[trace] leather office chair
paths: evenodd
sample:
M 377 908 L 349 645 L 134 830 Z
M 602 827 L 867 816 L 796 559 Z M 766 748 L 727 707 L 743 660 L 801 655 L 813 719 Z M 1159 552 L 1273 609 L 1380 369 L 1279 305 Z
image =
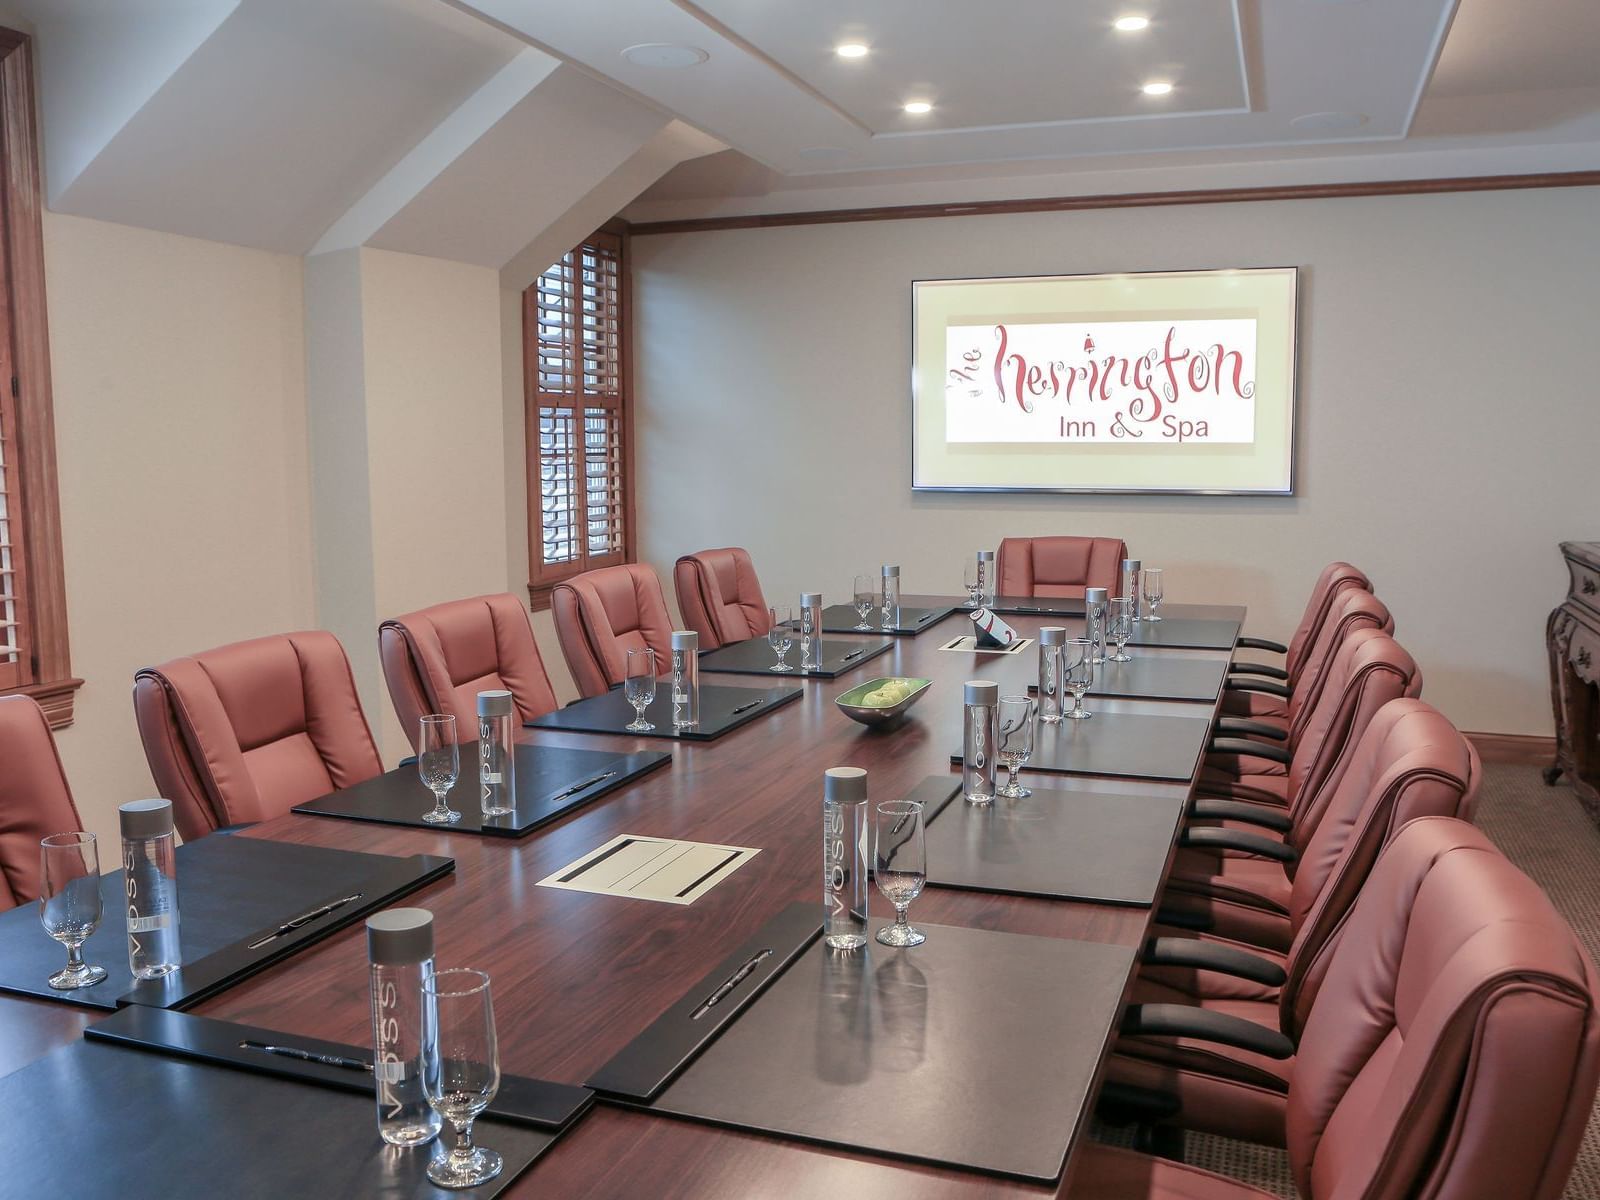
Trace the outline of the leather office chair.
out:
M 1127 555 L 1125 542 L 1115 538 L 1058 536 L 1029 538 L 1006 538 L 1001 541 L 997 557 L 998 595 L 1017 597 L 1057 597 L 1082 598 L 1087 587 L 1104 587 L 1113 596 L 1118 594 L 1120 564 Z
M 83 829 L 45 715 L 35 701 L 25 695 L 0 696 L 0 806 L 0 911 L 39 899 L 42 839 L 53 834 L 79 832 Z
M 378 775 L 384 769 L 359 702 L 347 656 L 332 633 L 316 631 L 277 635 L 228 645 L 138 671 L 135 678 L 134 704 L 143 746 L 160 795 L 173 800 L 176 828 L 187 842 L 222 827 L 265 820 L 285 813 L 295 805 Z
M 590 571 L 555 586 L 552 592 L 552 610 L 563 655 L 584 698 L 600 695 L 625 681 L 626 650 L 647 647 L 656 651 L 658 671 L 670 671 L 670 634 L 673 628 L 659 580 L 652 568 L 641 564 L 624 564 Z
M 512 594 L 497 594 L 447 602 L 382 622 L 379 629 L 379 649 L 386 682 L 397 716 L 415 751 L 419 749 L 419 717 L 432 713 L 455 715 L 459 741 L 475 741 L 478 735 L 477 692 L 489 690 L 510 690 L 520 723 L 529 721 L 558 707 L 523 604 Z
M 1564 1188 L 1588 1119 L 1600 1073 L 1600 1027 L 1594 1005 L 1596 972 L 1569 927 L 1542 892 L 1469 824 L 1431 816 L 1407 824 L 1383 853 L 1341 932 L 1293 1057 L 1271 1057 L 1287 1080 L 1282 1131 L 1298 1193 L 1306 1200 L 1360 1197 L 1364 1200 L 1555 1200 Z M 1092 1145 L 1077 1160 L 1069 1197 L 1081 1200 L 1248 1200 L 1268 1194 L 1185 1165 Z M 1233 1131 L 1223 1110 L 1184 1108 L 1178 1119 L 1186 1127 Z M 1270 1055 L 1291 1053 L 1286 1038 Z
M 731 643 L 767 635 L 770 625 L 768 608 L 749 554 L 741 548 L 723 548 L 703 551 L 680 557 L 675 565 L 674 582 L 678 605 L 686 627 L 696 632 L 702 649 L 712 649 Z

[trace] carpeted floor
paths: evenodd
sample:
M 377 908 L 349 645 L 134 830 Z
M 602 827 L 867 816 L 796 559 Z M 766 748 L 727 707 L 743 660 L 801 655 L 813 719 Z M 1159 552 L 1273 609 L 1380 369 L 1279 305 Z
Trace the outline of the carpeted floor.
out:
M 1600 830 L 1590 821 L 1564 781 L 1551 789 L 1544 786 L 1535 767 L 1487 764 L 1475 821 L 1521 869 L 1541 885 L 1573 926 L 1590 955 L 1600 962 Z M 1190 1162 L 1248 1182 L 1285 1198 L 1295 1198 L 1285 1155 L 1279 1151 L 1205 1135 L 1190 1135 L 1186 1140 L 1185 1157 Z M 1568 1200 L 1600 1200 L 1600 1108 L 1596 1107 L 1565 1194 Z

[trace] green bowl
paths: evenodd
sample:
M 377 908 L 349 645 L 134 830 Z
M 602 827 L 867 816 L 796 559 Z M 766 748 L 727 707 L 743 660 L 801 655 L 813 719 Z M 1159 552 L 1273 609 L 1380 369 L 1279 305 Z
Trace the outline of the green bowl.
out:
M 897 676 L 893 677 L 880 677 L 854 687 L 835 698 L 836 705 L 845 715 L 862 724 L 871 727 L 886 725 L 900 718 L 929 689 L 932 680 Z M 882 707 L 865 705 L 860 702 L 865 696 L 892 679 L 902 679 L 911 684 L 913 688 L 906 697 L 893 706 Z

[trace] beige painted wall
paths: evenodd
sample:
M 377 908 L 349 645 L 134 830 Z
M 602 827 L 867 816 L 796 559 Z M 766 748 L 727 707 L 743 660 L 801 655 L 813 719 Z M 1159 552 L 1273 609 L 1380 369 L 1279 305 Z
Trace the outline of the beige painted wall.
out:
M 86 825 L 115 847 L 117 804 L 153 794 L 131 709 L 134 670 L 191 650 L 313 623 L 300 258 L 46 213 L 45 251 L 70 637 L 74 671 L 83 678 L 75 724 L 57 735 L 66 769 Z
M 666 581 L 678 553 L 737 543 L 750 548 L 769 594 L 791 600 L 807 587 L 843 598 L 855 572 L 898 559 L 907 591 L 958 591 L 964 556 L 1009 534 L 1121 534 L 1147 563 L 1166 567 L 1169 599 L 1249 604 L 1251 632 L 1280 637 L 1291 629 L 1316 570 L 1335 557 L 1367 568 L 1427 678 L 1426 694 L 1465 729 L 1530 734 L 1550 733 L 1542 624 L 1566 589 L 1556 542 L 1598 536 L 1593 478 L 1600 419 L 1589 385 L 1600 291 L 1599 190 L 1571 189 L 960 218 L 656 236 L 634 239 L 641 549 Z M 913 495 L 909 483 L 910 281 L 919 278 L 1273 265 L 1301 265 L 1298 495 L 1287 499 Z

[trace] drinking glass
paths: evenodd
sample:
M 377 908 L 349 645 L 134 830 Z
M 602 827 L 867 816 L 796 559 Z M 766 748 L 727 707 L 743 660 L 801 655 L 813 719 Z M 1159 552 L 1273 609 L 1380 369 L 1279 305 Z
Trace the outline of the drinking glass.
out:
M 923 889 L 927 873 L 923 805 L 912 800 L 877 803 L 874 836 L 874 876 L 879 892 L 895 906 L 896 922 L 877 931 L 876 939 L 880 944 L 902 947 L 917 946 L 926 940 L 926 934 L 907 923 L 906 910 Z
M 778 657 L 778 663 L 768 669 L 774 672 L 792 672 L 793 668 L 786 664 L 785 658 L 792 645 L 794 632 L 792 609 L 785 606 L 769 607 L 769 644 Z
M 853 605 L 858 614 L 858 623 L 855 629 L 863 631 L 870 631 L 874 628 L 867 621 L 868 614 L 877 606 L 875 577 L 870 575 L 858 575 L 854 577 L 853 594 Z
M 429 714 L 420 718 L 420 735 L 417 762 L 420 779 L 435 796 L 435 807 L 421 817 L 427 823 L 451 823 L 459 820 L 462 814 L 447 807 L 445 797 L 457 781 L 459 774 L 459 749 L 455 715 Z
M 40 919 L 47 934 L 67 947 L 67 965 L 46 980 L 52 989 L 67 990 L 93 985 L 107 978 L 105 968 L 84 963 L 80 948 L 97 927 L 103 915 L 96 836 L 91 833 L 75 832 L 47 836 L 41 840 L 41 868 Z
M 998 724 L 997 757 L 1008 769 L 1008 778 L 1005 784 L 997 789 L 998 795 L 1014 799 L 1024 798 L 1031 795 L 1031 790 L 1019 784 L 1020 768 L 1030 759 L 1033 747 L 1035 706 L 1031 698 L 1025 696 L 1001 697 L 998 706 Z
M 471 1130 L 474 1120 L 495 1098 L 501 1079 L 489 976 L 480 970 L 448 969 L 423 977 L 422 1056 L 423 1091 L 430 1106 L 453 1127 L 457 1143 L 447 1154 L 433 1158 L 427 1169 L 429 1179 L 443 1188 L 475 1187 L 498 1176 L 504 1163 L 497 1152 L 473 1146 Z
M 1073 695 L 1073 708 L 1064 714 L 1064 718 L 1077 720 L 1086 719 L 1094 715 L 1082 708 L 1082 698 L 1092 685 L 1094 677 L 1093 644 L 1087 639 L 1069 639 L 1062 645 L 1062 686 Z
M 978 561 L 975 557 L 969 557 L 966 562 L 964 570 L 963 583 L 968 596 L 968 607 L 978 608 L 981 604 L 983 588 Z
M 1146 568 L 1143 572 L 1142 592 L 1148 604 L 1149 614 L 1146 619 L 1153 622 L 1162 620 L 1157 611 L 1164 597 L 1163 572 L 1158 568 Z
M 624 727 L 628 732 L 646 732 L 654 730 L 656 726 L 644 719 L 644 712 L 655 699 L 657 683 L 657 669 L 654 649 L 646 647 L 628 650 L 626 656 L 625 679 L 625 697 L 635 710 L 635 719 Z
M 1112 598 L 1109 603 L 1107 632 L 1109 638 L 1116 643 L 1116 652 L 1107 657 L 1110 662 L 1130 662 L 1132 657 L 1125 652 L 1125 645 L 1132 633 L 1133 600 L 1125 597 Z

